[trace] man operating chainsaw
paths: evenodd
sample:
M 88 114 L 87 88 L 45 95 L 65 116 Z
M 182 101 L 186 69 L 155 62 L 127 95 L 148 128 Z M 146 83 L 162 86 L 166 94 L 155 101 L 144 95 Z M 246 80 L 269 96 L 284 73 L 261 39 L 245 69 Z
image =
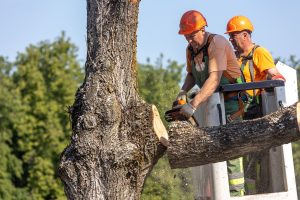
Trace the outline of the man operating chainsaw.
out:
M 180 23 L 180 27 L 179 34 L 184 35 L 184 36 L 188 43 L 186 50 L 187 66 L 187 74 L 181 90 L 177 96 L 176 101 L 183 100 L 187 101 L 186 97 L 187 93 L 195 84 L 201 88 L 200 92 L 196 95 L 192 101 L 182 106 L 182 107 L 178 113 L 178 118 L 184 117 L 188 119 L 193 115 L 198 106 L 212 95 L 220 84 L 224 84 L 237 83 L 241 76 L 239 65 L 236 60 L 236 57 L 230 44 L 223 36 L 209 33 L 204 30 L 207 25 L 206 19 L 199 11 L 192 10 L 183 14 Z M 231 97 L 225 106 L 226 108 L 226 112 L 227 120 L 230 121 L 240 117 L 242 113 L 238 101 L 234 101 Z M 173 117 L 176 121 L 176 116 Z
M 199 86 L 200 90 L 192 100 L 179 108 L 177 112 L 166 113 L 166 118 L 168 121 L 188 119 L 191 118 L 199 105 L 207 100 L 216 90 L 220 84 L 233 84 L 241 81 L 241 76 L 240 67 L 237 61 L 233 50 L 228 40 L 226 40 L 223 36 L 206 32 L 207 21 L 199 11 L 191 10 L 184 13 L 180 21 L 180 27 L 179 34 L 184 35 L 184 36 L 188 43 L 186 50 L 187 68 L 187 74 L 183 85 L 176 99 L 176 102 L 183 100 L 187 102 L 187 92 L 196 85 Z M 244 181 L 241 157 L 233 160 L 227 161 L 230 190 L 232 196 L 242 196 L 244 191 Z M 224 94 L 227 122 L 241 119 L 241 115 L 243 114 L 243 103 L 238 94 L 236 93 Z

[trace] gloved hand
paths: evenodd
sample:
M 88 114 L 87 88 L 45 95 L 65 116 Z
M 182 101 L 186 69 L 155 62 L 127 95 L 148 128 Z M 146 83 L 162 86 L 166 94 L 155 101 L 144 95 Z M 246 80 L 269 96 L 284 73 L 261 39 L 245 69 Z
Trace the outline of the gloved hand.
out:
M 180 90 L 180 91 L 177 96 L 176 99 L 177 101 L 181 100 L 185 100 L 183 101 L 187 102 L 187 92 L 184 90 Z
M 171 110 L 166 111 L 165 116 L 166 121 L 171 122 L 169 121 L 174 121 L 178 120 L 181 121 L 185 120 L 189 120 L 196 110 L 196 109 L 191 106 L 192 105 L 188 103 L 181 106 L 176 107 Z
M 187 102 L 187 92 L 183 90 L 181 90 L 178 94 L 175 101 L 173 102 L 172 107 L 178 106 L 179 105 L 183 105 L 179 102 L 185 102 L 183 103 Z
M 193 107 L 190 103 L 187 103 L 183 105 L 180 110 L 179 113 L 188 119 L 193 116 L 193 115 L 196 110 L 197 109 Z

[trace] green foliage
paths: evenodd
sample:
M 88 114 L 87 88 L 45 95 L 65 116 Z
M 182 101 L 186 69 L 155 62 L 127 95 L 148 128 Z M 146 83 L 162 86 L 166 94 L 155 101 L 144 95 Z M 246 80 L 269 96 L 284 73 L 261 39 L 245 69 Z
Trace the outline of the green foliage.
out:
M 83 78 L 83 74 L 80 65 L 76 59 L 76 47 L 63 34 L 53 42 L 46 41 L 42 42 L 37 45 L 30 45 L 24 53 L 20 53 L 13 64 L 9 63 L 3 58 L 0 59 L 0 78 L 1 82 L 0 87 L 0 118 L 0 134 L 1 132 L 0 143 L 1 154 L 0 163 L 0 199 L 66 199 L 64 194 L 62 185 L 57 176 L 56 172 L 59 156 L 68 143 L 71 132 L 68 118 L 67 107 L 73 103 L 75 92 Z
M 139 65 L 138 76 L 138 81 L 140 93 L 143 99 L 149 103 L 156 105 L 160 113 L 162 119 L 164 119 L 163 115 L 166 110 L 170 109 L 171 105 L 180 89 L 179 84 L 181 76 L 181 71 L 183 66 L 179 65 L 174 61 L 169 61 L 166 69 L 162 65 L 163 55 L 158 60 L 156 66 L 150 65 L 149 63 L 145 65 Z M 158 162 L 150 175 L 147 179 L 145 185 L 142 195 L 142 200 L 167 200 L 193 199 L 193 195 L 190 182 L 191 182 L 190 172 L 188 169 L 180 170 L 171 170 L 167 158 L 163 156 Z
M 179 84 L 181 77 L 181 72 L 183 67 L 182 65 L 178 65 L 176 61 L 169 61 L 167 67 L 165 68 L 162 67 L 162 62 L 163 56 L 161 55 L 157 62 L 156 66 L 150 65 L 149 63 L 145 65 L 140 64 L 138 71 L 138 82 L 140 94 L 143 99 L 147 102 L 156 105 L 160 113 L 162 119 L 164 118 L 163 114 L 166 110 L 170 109 L 170 107 L 180 89 Z
M 20 104 L 19 100 L 19 96 L 15 89 L 11 76 L 13 68 L 12 64 L 8 62 L 4 57 L 0 57 L 0 119 L 0 181 L 0 199 L 15 199 L 16 195 L 14 194 L 19 194 L 19 196 L 26 196 L 21 194 L 26 192 L 15 187 L 14 180 L 21 178 L 23 172 L 21 160 L 13 153 L 14 149 L 12 148 L 13 144 L 13 123 L 15 116 L 14 114 L 18 108 Z

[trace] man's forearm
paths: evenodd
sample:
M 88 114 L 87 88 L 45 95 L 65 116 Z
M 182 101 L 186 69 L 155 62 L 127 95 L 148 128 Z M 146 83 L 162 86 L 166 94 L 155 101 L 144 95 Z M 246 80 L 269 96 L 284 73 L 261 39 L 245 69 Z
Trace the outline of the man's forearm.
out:
M 285 76 L 284 78 L 282 74 L 280 74 L 280 73 L 276 67 L 272 68 L 267 70 L 267 77 L 268 75 L 267 79 L 277 80 L 281 80 L 285 81 Z
M 190 104 L 195 108 L 197 108 L 201 103 L 205 101 L 214 93 L 218 86 L 219 85 L 222 74 L 222 72 L 212 72 L 209 77 L 205 82 L 203 86 L 200 91 L 191 102 Z

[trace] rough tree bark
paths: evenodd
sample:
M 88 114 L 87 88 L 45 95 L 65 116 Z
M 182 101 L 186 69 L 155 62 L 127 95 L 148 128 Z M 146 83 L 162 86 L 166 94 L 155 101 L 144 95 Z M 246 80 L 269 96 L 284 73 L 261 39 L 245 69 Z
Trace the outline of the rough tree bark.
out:
M 228 124 L 224 126 L 200 128 L 194 127 L 186 122 L 180 122 L 172 124 L 169 131 L 169 144 L 167 152 L 171 168 L 180 168 L 196 166 L 228 160 L 256 151 L 259 151 L 283 144 L 298 140 L 300 139 L 299 125 L 300 119 L 300 103 L 298 103 L 258 119 Z
M 133 0 L 87 0 L 87 42 L 88 50 L 85 68 L 86 76 L 84 82 L 77 92 L 75 101 L 70 110 L 72 133 L 71 142 L 62 154 L 58 172 L 64 184 L 68 199 L 100 200 L 127 199 L 139 199 L 146 175 L 150 172 L 153 166 L 165 151 L 165 147 L 161 145 L 156 134 L 161 131 L 166 133 L 163 126 L 157 127 L 161 122 L 154 107 L 140 100 L 137 92 L 136 77 L 136 37 L 139 1 Z

